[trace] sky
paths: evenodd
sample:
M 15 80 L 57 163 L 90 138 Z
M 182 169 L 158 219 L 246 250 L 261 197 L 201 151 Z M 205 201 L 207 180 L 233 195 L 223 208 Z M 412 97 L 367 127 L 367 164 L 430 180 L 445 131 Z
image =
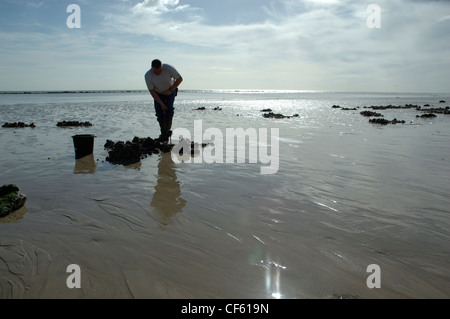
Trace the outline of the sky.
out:
M 0 0 L 0 91 L 71 90 L 135 90 L 145 89 L 144 75 L 156 58 L 175 67 L 183 77 L 182 89 L 255 89 L 278 90 L 317 90 L 383 92 L 450 93 L 450 0 L 228 0 Z M 72 19 L 75 11 L 66 12 L 70 4 L 77 4 L 80 9 L 80 20 Z M 80 28 L 69 28 L 67 19 L 79 23 Z M 372 4 L 378 5 L 379 15 L 367 8 Z

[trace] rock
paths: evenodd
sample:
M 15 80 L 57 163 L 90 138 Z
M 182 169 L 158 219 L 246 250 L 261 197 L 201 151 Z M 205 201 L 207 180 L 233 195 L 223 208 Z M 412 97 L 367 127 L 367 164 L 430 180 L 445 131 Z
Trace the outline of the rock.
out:
M 357 108 L 341 108 L 341 110 L 347 111 L 352 110 L 357 110 Z
M 90 127 L 94 125 L 89 122 L 69 121 L 62 121 L 57 123 L 57 127 Z
M 407 123 L 403 120 L 399 120 L 395 119 L 395 118 L 391 121 L 385 119 L 375 118 L 377 119 L 373 119 L 369 120 L 369 123 L 383 125 L 394 124 L 404 124 Z
M 202 110 L 202 111 L 207 109 L 204 107 L 200 107 L 196 109 L 193 110 Z
M 4 217 L 17 210 L 24 206 L 27 199 L 27 197 L 19 192 L 19 188 L 15 185 L 11 184 L 12 185 L 5 185 L 0 188 L 0 218 Z
M 136 163 L 140 161 L 142 156 L 140 144 L 136 143 L 119 141 L 113 145 L 110 145 L 109 150 L 110 148 L 109 155 L 106 159 L 109 162 L 113 164 L 130 165 Z
M 381 119 L 377 118 L 379 119 L 373 119 L 369 120 L 369 123 L 373 124 L 386 125 L 387 125 L 391 122 L 385 119 Z
M 383 115 L 382 114 L 370 111 L 364 111 L 359 113 L 362 115 L 368 117 L 383 117 Z
M 398 124 L 405 124 L 405 121 L 403 120 L 397 120 L 395 117 L 391 122 L 391 124 L 395 124 L 393 125 Z
M 446 101 L 444 100 L 440 100 L 439 103 L 446 103 Z
M 437 117 L 435 114 L 431 113 L 427 113 L 420 116 L 422 118 L 433 118 Z M 415 117 L 419 117 L 418 115 Z
M 189 140 L 190 139 L 183 139 L 179 141 L 179 143 L 175 146 L 179 148 L 179 154 L 181 157 L 184 155 L 185 150 L 187 154 L 193 156 L 198 155 L 200 152 L 200 145 L 203 149 L 204 148 L 212 144 L 204 143 L 200 144 Z M 181 160 L 186 160 L 189 158 L 179 158 Z
M 12 123 L 5 123 L 1 126 L 4 128 L 24 128 L 29 127 L 34 128 L 37 126 L 33 123 L 29 124 L 25 124 L 24 122 L 16 122 Z
M 5 185 L 1 187 L 0 188 L 0 197 L 1 197 L 10 193 L 17 192 L 15 193 L 19 192 L 19 190 L 18 186 L 13 184 L 8 184 L 10 185 Z
M 145 138 L 134 137 L 132 141 L 123 142 L 123 141 L 114 142 L 108 139 L 104 146 L 108 151 L 109 155 L 105 160 L 111 163 L 118 165 L 129 165 L 137 163 L 142 159 L 155 154 L 166 153 L 171 152 L 175 145 L 163 143 L 157 139 L 153 139 L 149 137 Z M 192 152 L 191 152 L 193 156 L 198 149 L 198 144 L 192 142 L 191 148 Z M 202 144 L 203 148 L 210 144 Z
M 333 105 L 332 108 L 336 109 L 341 108 L 339 105 Z
M 420 106 L 411 104 L 406 104 L 403 106 L 395 106 L 391 105 L 383 106 L 370 106 L 369 108 L 376 110 L 396 109 L 412 109 L 410 108 L 420 109 Z
M 298 113 L 292 116 L 288 116 L 281 114 L 276 114 L 272 112 L 269 112 L 262 115 L 264 116 L 262 117 L 269 118 L 282 119 L 295 117 L 299 117 Z
M 216 107 L 212 110 L 216 111 L 220 111 L 223 109 L 219 107 Z
M 419 110 L 421 111 L 429 113 L 444 114 L 450 114 L 450 107 L 446 106 L 448 107 L 433 108 L 429 108 L 425 110 Z
M 264 109 L 260 111 L 262 112 L 272 112 L 272 109 L 268 108 L 269 109 Z
M 424 107 L 429 107 L 431 105 L 429 104 L 425 104 Z
M 111 140 L 107 140 L 107 141 L 104 146 L 105 149 L 111 149 L 114 145 L 116 143 Z
M 276 114 L 272 112 L 268 112 L 268 113 L 263 114 L 263 117 L 268 118 L 285 118 L 285 116 L 281 114 Z

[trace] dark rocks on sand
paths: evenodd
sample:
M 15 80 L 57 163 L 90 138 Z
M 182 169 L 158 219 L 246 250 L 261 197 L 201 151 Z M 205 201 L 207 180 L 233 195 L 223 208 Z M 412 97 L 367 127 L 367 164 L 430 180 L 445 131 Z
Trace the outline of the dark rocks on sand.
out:
M 196 109 L 192 109 L 195 111 L 203 111 L 207 110 L 206 107 L 199 107 Z M 212 110 L 217 111 L 222 111 L 222 108 L 218 107 L 216 107 Z
M 422 116 L 418 115 L 415 117 L 420 118 L 433 118 L 437 116 L 434 114 L 450 114 L 450 106 L 434 108 L 436 107 L 430 107 L 430 104 L 425 104 L 423 109 L 421 106 L 411 104 L 404 104 L 406 105 L 393 106 L 395 105 L 377 106 L 363 106 L 364 109 L 383 110 L 393 109 L 394 110 L 414 109 L 417 111 L 425 113 Z M 369 123 L 381 125 L 396 124 L 404 124 L 407 123 L 403 120 L 398 120 L 394 118 L 392 121 L 387 120 L 383 118 L 375 118 L 369 120 Z M 369 117 L 383 117 L 383 115 L 379 113 L 368 111 L 359 112 L 361 115 Z M 340 107 L 335 105 L 333 108 L 340 108 Z M 445 103 L 445 101 L 442 102 Z M 346 110 L 342 108 L 341 109 Z
M 192 156 L 197 155 L 200 153 L 200 145 L 199 143 L 193 142 L 188 139 L 181 139 L 177 145 L 178 149 L 179 147 L 178 153 L 180 156 L 184 156 L 186 153 L 189 157 L 189 153 Z M 202 149 L 208 146 L 212 144 L 204 143 L 201 145 Z M 183 160 L 183 158 L 178 159 Z M 175 151 L 177 150 L 176 148 Z
M 268 112 L 268 113 L 263 114 L 263 117 L 268 118 L 283 119 L 288 118 L 299 117 L 299 114 L 295 114 L 292 116 L 288 116 L 281 114 L 276 114 L 272 112 Z
M 269 109 L 264 109 L 260 111 L 266 114 L 263 114 L 263 117 L 268 118 L 284 119 L 287 118 L 299 117 L 299 114 L 295 114 L 291 116 L 287 116 L 282 114 L 273 113 L 272 109 L 268 108 Z
M 34 128 L 37 126 L 33 123 L 29 124 L 25 124 L 24 122 L 16 122 L 12 123 L 5 123 L 1 126 L 4 128 L 24 128 L 29 127 Z
M 130 165 L 138 162 L 142 159 L 147 157 L 148 155 L 157 154 L 161 152 L 167 152 L 171 150 L 171 146 L 160 142 L 151 138 L 143 138 L 135 137 L 131 142 L 129 141 L 125 142 L 121 141 L 115 142 L 108 140 L 104 146 L 108 151 L 109 155 L 105 160 L 113 164 Z
M 89 122 L 69 121 L 60 121 L 62 122 L 58 122 L 57 125 L 59 127 L 89 127 L 94 126 Z
M 130 165 L 139 162 L 141 159 L 142 154 L 141 153 L 141 147 L 138 143 L 133 143 L 129 141 L 125 143 L 121 141 L 111 144 L 109 140 L 107 143 L 109 146 L 109 155 L 105 160 L 113 164 Z
M 5 185 L 0 188 L 0 218 L 4 217 L 17 210 L 24 206 L 27 199 L 27 197 L 19 192 L 21 190 L 15 185 L 11 184 L 9 185 Z
M 446 101 L 444 100 L 440 100 L 439 104 L 440 103 L 446 103 Z
M 403 120 L 398 120 L 394 118 L 391 122 L 391 124 L 404 124 L 407 123 Z
M 124 141 L 114 142 L 108 139 L 104 146 L 108 151 L 109 155 L 105 160 L 113 164 L 124 165 L 129 165 L 140 162 L 140 160 L 145 158 L 154 154 L 166 153 L 171 152 L 175 145 L 163 143 L 157 139 L 153 139 L 149 137 L 143 138 L 135 137 L 132 141 L 122 142 Z M 198 144 L 191 142 L 190 148 L 186 146 L 190 151 L 193 156 L 198 149 Z M 180 155 L 183 155 L 183 148 L 181 148 Z M 203 148 L 210 144 L 202 144 Z
M 435 114 L 431 113 L 427 113 L 420 116 L 418 115 L 415 117 L 426 118 L 435 118 L 436 116 Z
M 395 119 L 395 118 L 391 121 L 384 119 L 376 118 L 378 119 L 373 119 L 369 120 L 369 123 L 374 124 L 384 125 L 393 124 L 405 124 L 405 121 L 403 120 L 399 120 Z
M 342 107 L 338 105 L 333 105 L 332 108 L 335 109 L 340 109 L 346 111 L 356 110 L 360 107 L 354 108 L 356 107 L 350 108 L 348 108 Z
M 409 109 L 413 108 L 416 109 L 420 109 L 421 107 L 417 105 L 410 104 L 406 104 L 402 106 L 395 106 L 391 105 L 383 106 L 373 106 L 367 107 L 376 110 L 396 109 Z
M 385 119 L 372 119 L 368 121 L 370 122 L 368 123 L 375 124 L 383 125 L 387 125 L 391 122 Z
M 364 111 L 359 113 L 363 116 L 370 117 L 383 117 L 383 115 L 382 114 L 370 111 Z
M 450 114 L 450 107 L 446 106 L 448 107 L 433 108 L 429 108 L 425 110 L 419 110 L 421 111 L 430 113 L 441 114 Z
M 157 139 L 149 138 L 151 137 L 143 138 L 135 137 L 132 142 L 132 143 L 136 143 L 140 145 L 142 150 L 142 154 L 149 155 L 170 152 L 173 147 L 173 145 L 164 143 Z

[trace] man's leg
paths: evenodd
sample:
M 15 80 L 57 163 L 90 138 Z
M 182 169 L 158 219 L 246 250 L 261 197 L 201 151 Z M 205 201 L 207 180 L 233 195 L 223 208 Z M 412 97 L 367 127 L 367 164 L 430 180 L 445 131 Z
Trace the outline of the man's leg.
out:
M 176 91 L 169 96 L 165 96 L 166 100 L 164 101 L 168 109 L 165 113 L 164 120 L 162 137 L 163 141 L 167 143 L 172 134 L 171 128 L 172 126 L 172 122 L 174 114 L 174 104 L 176 93 Z
M 157 120 L 159 124 L 160 128 L 161 134 L 159 138 L 161 140 L 163 137 L 165 129 L 165 113 L 162 107 L 159 103 L 155 101 L 154 104 Z
M 165 124 L 164 129 L 165 135 L 164 133 L 165 142 L 168 142 L 169 139 L 172 135 L 171 126 L 172 128 L 172 122 L 173 116 L 167 116 L 166 120 L 164 124 Z

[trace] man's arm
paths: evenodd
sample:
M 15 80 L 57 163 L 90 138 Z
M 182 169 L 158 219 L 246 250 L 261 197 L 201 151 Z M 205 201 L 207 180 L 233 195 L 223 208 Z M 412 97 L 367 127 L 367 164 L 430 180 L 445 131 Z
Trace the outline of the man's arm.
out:
M 184 79 L 180 76 L 174 83 L 167 91 L 163 92 L 163 94 L 167 96 L 171 95 L 182 82 L 183 80 Z
M 167 111 L 167 106 L 164 104 L 155 90 L 155 89 L 150 79 L 150 71 L 148 71 L 145 75 L 145 81 L 148 89 L 151 95 L 155 101 L 161 105 L 164 112 Z
M 161 105 L 163 110 L 166 111 L 168 110 L 167 106 L 163 103 L 159 96 L 153 88 L 151 91 L 150 89 L 151 96 L 152 94 L 153 99 Z
M 183 82 L 183 78 L 180 76 L 175 82 L 169 90 L 173 92 L 176 88 L 178 88 L 179 85 Z
M 167 91 L 163 92 L 164 95 L 169 96 L 175 91 L 182 82 L 183 80 L 184 79 L 180 76 L 174 83 Z

